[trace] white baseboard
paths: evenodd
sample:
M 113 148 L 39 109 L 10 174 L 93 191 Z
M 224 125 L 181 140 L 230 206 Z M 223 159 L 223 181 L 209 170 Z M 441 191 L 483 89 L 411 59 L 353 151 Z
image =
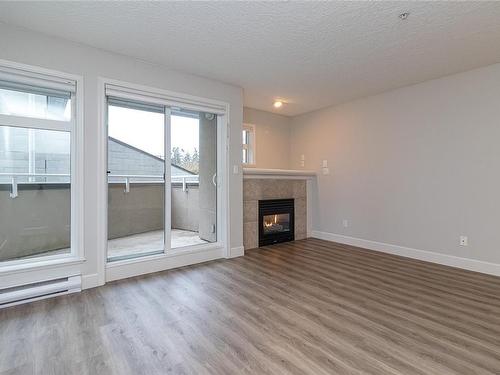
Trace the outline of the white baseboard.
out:
M 450 255 L 411 248 L 363 239 L 336 234 L 318 231 L 312 231 L 312 237 L 324 240 L 345 244 L 362 248 L 391 254 L 439 264 L 468 270 L 496 276 L 500 276 L 500 264 L 493 263 L 477 260 L 467 258 L 463 258 Z
M 82 290 L 84 289 L 88 289 L 96 287 L 103 285 L 99 280 L 99 276 L 96 272 L 95 274 L 91 274 L 85 275 L 82 276 Z
M 237 246 L 239 247 L 234 247 L 230 249 L 230 254 L 228 258 L 236 258 L 234 257 L 244 256 L 244 247 L 242 246 Z

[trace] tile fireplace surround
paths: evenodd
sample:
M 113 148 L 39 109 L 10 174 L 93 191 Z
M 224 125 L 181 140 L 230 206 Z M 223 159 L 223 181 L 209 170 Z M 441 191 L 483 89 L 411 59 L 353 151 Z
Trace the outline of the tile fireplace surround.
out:
M 307 200 L 308 192 L 311 188 L 310 181 L 315 177 L 315 173 L 311 171 L 279 170 L 248 168 L 244 168 L 243 193 L 243 241 L 245 250 L 258 247 L 258 204 L 259 200 L 270 199 L 283 199 L 294 198 L 295 222 L 295 239 L 305 239 L 308 235 L 308 216 L 310 217 Z

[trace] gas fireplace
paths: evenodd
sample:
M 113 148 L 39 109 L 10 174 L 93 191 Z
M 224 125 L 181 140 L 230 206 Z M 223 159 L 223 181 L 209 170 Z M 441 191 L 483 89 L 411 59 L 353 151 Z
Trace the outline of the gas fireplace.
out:
M 259 246 L 263 246 L 281 242 L 292 241 L 294 240 L 294 199 L 277 199 L 273 200 L 259 200 Z

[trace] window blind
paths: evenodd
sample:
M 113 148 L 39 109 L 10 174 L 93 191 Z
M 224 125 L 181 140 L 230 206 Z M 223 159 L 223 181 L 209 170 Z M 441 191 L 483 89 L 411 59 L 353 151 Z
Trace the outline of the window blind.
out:
M 165 92 L 159 92 L 147 91 L 140 89 L 125 87 L 113 84 L 106 84 L 105 89 L 106 96 L 114 100 L 119 99 L 133 102 L 144 103 L 150 105 L 159 105 L 171 108 L 182 108 L 183 110 L 204 112 L 218 114 L 223 114 L 227 111 L 225 105 L 219 103 L 219 102 L 191 96 Z
M 0 87 L 6 89 L 56 97 L 69 98 L 72 93 L 76 92 L 76 81 L 65 79 L 48 75 L 30 72 L 20 69 L 0 66 Z

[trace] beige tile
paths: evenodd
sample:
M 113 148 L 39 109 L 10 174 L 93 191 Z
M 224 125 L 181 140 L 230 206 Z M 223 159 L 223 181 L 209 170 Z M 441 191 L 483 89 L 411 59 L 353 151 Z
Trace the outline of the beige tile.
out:
M 298 198 L 294 200 L 294 204 L 295 216 L 302 217 L 304 218 L 304 222 L 307 214 L 307 207 L 306 198 Z
M 295 239 L 302 239 L 306 237 L 307 229 L 307 207 L 306 198 L 299 198 L 294 200 L 295 220 L 295 226 L 294 224 L 295 232 Z
M 245 201 L 262 199 L 261 196 L 261 185 L 260 180 L 254 179 L 245 179 L 243 182 L 243 200 Z
M 261 189 L 262 196 L 261 194 L 261 199 L 275 199 L 279 198 L 278 192 L 279 186 L 276 184 L 274 180 L 261 180 L 261 185 L 262 191 Z
M 254 221 L 254 222 L 258 221 L 258 201 L 256 200 L 252 200 L 248 201 L 243 202 L 243 222 L 249 222 Z
M 306 193 L 306 181 L 304 180 L 295 180 L 292 182 L 293 190 L 293 197 L 296 198 L 304 198 L 307 196 Z
M 243 224 L 243 241 L 245 250 L 256 248 L 258 247 L 258 222 L 248 222 Z
M 306 232 L 296 232 L 295 235 L 295 240 L 299 240 L 307 238 Z
M 290 180 L 275 180 L 269 179 L 267 180 L 262 180 L 263 182 L 262 187 L 262 191 L 263 199 L 284 199 L 293 197 L 293 187 Z

